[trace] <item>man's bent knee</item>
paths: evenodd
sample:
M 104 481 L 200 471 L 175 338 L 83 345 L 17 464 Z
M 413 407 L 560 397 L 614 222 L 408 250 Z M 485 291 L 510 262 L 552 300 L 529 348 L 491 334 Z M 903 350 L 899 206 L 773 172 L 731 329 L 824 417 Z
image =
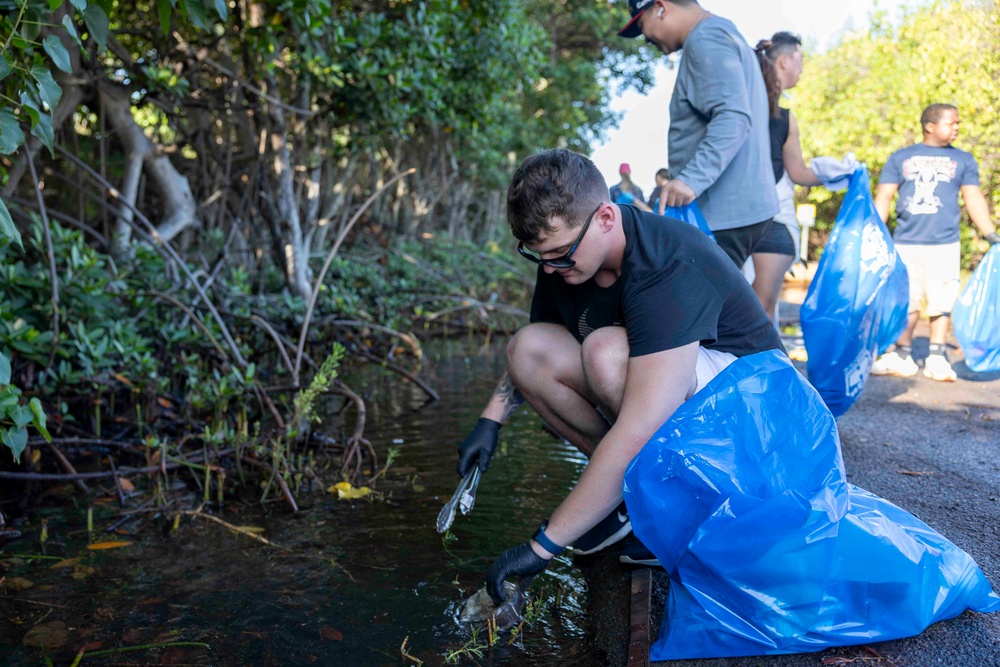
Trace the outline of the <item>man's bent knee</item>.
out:
M 507 348 L 507 369 L 516 386 L 523 391 L 522 380 L 536 378 L 540 375 L 562 375 L 579 367 L 580 345 L 564 326 L 546 323 L 534 323 L 522 328 L 510 339 Z
M 619 411 L 624 388 L 629 356 L 629 348 L 627 336 L 624 327 L 604 327 L 594 331 L 584 340 L 581 353 L 584 372 L 589 392 L 601 404 L 602 408 L 610 409 L 615 415 Z

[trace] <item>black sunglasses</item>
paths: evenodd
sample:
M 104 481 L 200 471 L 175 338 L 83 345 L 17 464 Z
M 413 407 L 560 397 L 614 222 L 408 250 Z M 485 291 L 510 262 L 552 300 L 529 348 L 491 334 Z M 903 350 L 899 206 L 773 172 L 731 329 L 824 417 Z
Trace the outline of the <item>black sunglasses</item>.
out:
M 537 254 L 525 249 L 523 242 L 519 242 L 517 249 L 520 254 L 527 259 L 535 263 L 559 269 L 568 268 L 574 266 L 576 262 L 570 258 L 577 249 L 585 235 L 593 218 L 603 205 L 603 201 L 588 217 L 582 228 L 580 233 L 567 253 L 559 257 L 548 259 L 543 259 Z

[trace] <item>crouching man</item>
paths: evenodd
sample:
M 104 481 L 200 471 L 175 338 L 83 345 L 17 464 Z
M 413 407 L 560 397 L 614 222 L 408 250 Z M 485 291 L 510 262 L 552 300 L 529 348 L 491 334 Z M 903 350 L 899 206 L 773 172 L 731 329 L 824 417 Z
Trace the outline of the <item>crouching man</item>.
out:
M 608 201 L 608 186 L 590 159 L 566 150 L 549 150 L 527 158 L 515 173 L 507 195 L 508 221 L 522 257 L 539 265 L 529 324 L 521 329 L 507 345 L 507 370 L 473 430 L 459 448 L 459 474 L 465 474 L 474 464 L 485 470 L 496 446 L 501 425 L 524 399 L 543 419 L 591 459 L 575 487 L 529 540 L 502 553 L 489 570 L 486 587 L 497 605 L 504 600 L 503 582 L 507 577 L 536 575 L 546 568 L 551 558 L 572 544 L 576 553 L 592 553 L 623 539 L 631 530 L 623 504 L 622 483 L 627 465 L 657 429 L 688 399 L 737 357 L 782 347 L 778 334 L 749 285 L 727 255 L 695 226 Z

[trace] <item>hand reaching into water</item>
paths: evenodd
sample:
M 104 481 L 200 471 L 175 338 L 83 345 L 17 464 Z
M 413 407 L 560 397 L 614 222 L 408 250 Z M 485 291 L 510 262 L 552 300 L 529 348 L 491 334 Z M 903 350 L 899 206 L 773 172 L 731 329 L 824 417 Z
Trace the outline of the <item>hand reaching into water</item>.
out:
M 487 591 L 496 605 L 501 605 L 506 599 L 506 595 L 503 585 L 507 578 L 517 575 L 524 577 L 532 577 L 544 571 L 552 560 L 537 555 L 531 547 L 530 542 L 525 542 L 502 553 L 488 570 L 486 586 Z

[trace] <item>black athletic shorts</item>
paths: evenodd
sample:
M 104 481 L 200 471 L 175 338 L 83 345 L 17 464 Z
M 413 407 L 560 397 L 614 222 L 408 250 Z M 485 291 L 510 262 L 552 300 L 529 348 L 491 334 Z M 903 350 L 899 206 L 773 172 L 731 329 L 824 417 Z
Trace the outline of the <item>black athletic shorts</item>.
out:
M 778 225 L 779 223 L 771 224 L 773 220 L 769 219 L 759 223 L 733 229 L 713 231 L 716 241 L 720 247 L 734 262 L 741 269 L 746 260 L 756 249 L 759 243 L 765 236 L 769 227 Z M 782 232 L 788 235 L 782 227 Z
M 797 255 L 795 244 L 786 226 L 783 223 L 773 222 L 752 252 L 755 253 L 768 253 L 796 257 Z

